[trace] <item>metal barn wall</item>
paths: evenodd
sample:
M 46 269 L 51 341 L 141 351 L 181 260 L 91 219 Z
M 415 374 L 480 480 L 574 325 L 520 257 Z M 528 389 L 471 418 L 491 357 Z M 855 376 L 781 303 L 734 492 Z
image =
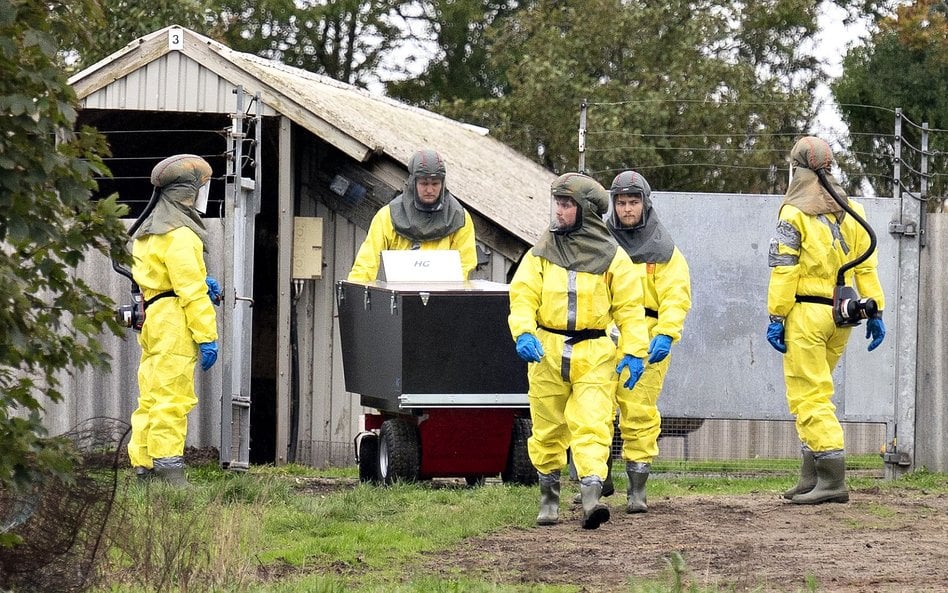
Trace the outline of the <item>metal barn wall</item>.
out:
M 58 403 L 47 402 L 44 425 L 52 435 L 65 432 L 93 417 L 108 417 L 128 421 L 137 404 L 138 391 L 137 372 L 141 350 L 137 340 L 138 334 L 129 330 L 120 338 L 108 333 L 101 338 L 105 351 L 111 356 L 111 362 L 100 368 L 63 376 L 61 390 L 65 398 Z M 198 368 L 196 372 L 196 387 L 199 403 L 189 415 L 186 445 L 195 447 L 220 446 L 220 394 L 222 390 L 221 365 L 217 364 L 207 374 Z M 130 303 L 130 285 L 128 280 L 114 271 L 108 258 L 97 252 L 91 252 L 75 271 L 76 277 L 82 278 L 94 289 L 112 298 L 117 305 Z M 208 219 L 208 252 L 205 256 L 209 273 L 221 278 L 223 269 L 223 219 Z M 218 308 L 218 332 L 222 331 L 221 314 Z
M 297 461 L 316 466 L 349 464 L 353 461 L 352 440 L 358 431 L 359 416 L 362 411 L 358 395 L 346 392 L 335 315 L 334 289 L 335 281 L 345 278 L 354 260 L 354 256 L 366 233 L 319 203 L 315 208 L 301 215 L 321 217 L 323 222 L 323 274 L 321 279 L 305 281 L 296 303 L 297 335 L 299 340 L 300 404 Z
M 672 360 L 659 408 L 678 416 L 698 418 L 765 419 L 790 419 L 784 395 L 782 357 L 763 339 L 767 325 L 768 250 L 782 196 L 710 194 L 653 194 L 653 205 L 690 265 L 694 306 L 687 319 L 681 341 L 672 351 Z M 900 201 L 889 198 L 861 199 L 878 240 L 879 274 L 887 302 L 886 319 L 888 338 L 874 353 L 866 352 L 865 323 L 854 329 L 847 349 L 834 374 L 837 412 L 841 420 L 884 422 L 893 418 L 895 397 L 896 339 L 901 323 L 916 323 L 916 310 L 899 312 L 899 237 L 886 232 L 889 221 L 898 219 Z
M 658 406 L 665 417 L 711 419 L 685 437 L 663 439 L 662 456 L 725 459 L 792 457 L 797 455 L 799 444 L 785 398 L 781 356 L 763 338 L 767 324 L 768 250 L 782 196 L 672 193 L 653 193 L 654 206 L 690 264 L 694 306 L 688 317 L 681 342 L 673 348 L 671 365 Z M 914 294 L 904 295 L 906 278 L 917 268 L 917 239 L 888 233 L 889 222 L 901 220 L 903 203 L 890 198 L 862 198 L 868 220 L 877 235 L 880 278 L 886 298 L 887 340 L 874 353 L 866 352 L 865 324 L 853 329 L 847 350 L 834 372 L 836 413 L 844 423 L 847 450 L 852 454 L 878 453 L 899 424 L 900 446 L 914 447 L 914 427 L 903 421 L 904 407 L 915 405 L 901 395 L 904 368 L 914 368 L 916 352 L 899 348 L 899 335 L 916 329 L 918 312 Z

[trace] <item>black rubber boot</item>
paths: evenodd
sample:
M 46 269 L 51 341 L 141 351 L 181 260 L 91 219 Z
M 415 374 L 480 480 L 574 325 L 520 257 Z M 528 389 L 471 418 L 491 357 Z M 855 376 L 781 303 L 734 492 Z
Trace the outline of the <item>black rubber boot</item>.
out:
M 601 503 L 600 499 L 602 491 L 602 480 L 597 476 L 591 476 L 582 479 L 581 485 L 582 511 L 582 515 L 581 524 L 583 529 L 596 529 L 603 523 L 609 521 L 610 517 L 610 512 L 609 507 Z
M 641 462 L 628 462 L 626 472 L 629 477 L 627 513 L 632 514 L 648 512 L 646 493 L 646 484 L 650 471 L 650 464 Z
M 845 481 L 845 456 L 842 451 L 815 456 L 815 466 L 817 477 L 817 482 L 814 488 L 809 492 L 795 495 L 790 501 L 795 504 L 818 504 L 830 502 L 845 503 L 849 501 L 849 495 Z
M 537 525 L 544 526 L 555 525 L 558 521 L 558 515 L 560 496 L 560 472 L 556 471 L 549 474 L 538 473 L 539 484 L 541 496 L 540 499 L 540 508 L 537 520 Z
M 790 500 L 797 494 L 803 494 L 809 492 L 816 486 L 817 478 L 814 454 L 807 446 L 802 447 L 802 460 L 800 477 L 796 485 L 783 493 L 783 498 Z
M 137 481 L 140 483 L 146 483 L 152 480 L 154 473 L 152 469 L 138 466 L 134 468 Z

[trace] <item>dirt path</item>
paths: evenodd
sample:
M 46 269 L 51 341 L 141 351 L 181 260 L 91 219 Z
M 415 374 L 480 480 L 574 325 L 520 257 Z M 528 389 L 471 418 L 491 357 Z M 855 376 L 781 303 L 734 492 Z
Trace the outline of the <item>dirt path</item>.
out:
M 599 593 L 626 591 L 629 577 L 668 578 L 668 559 L 676 550 L 684 557 L 691 582 L 748 591 L 761 586 L 768 592 L 807 591 L 806 575 L 813 575 L 820 593 L 948 592 L 948 496 L 871 489 L 852 492 L 850 504 L 831 504 L 808 507 L 790 504 L 772 493 L 737 496 L 700 496 L 650 500 L 650 513 L 632 516 L 624 513 L 625 495 L 617 494 L 607 499 L 613 508 L 612 520 L 597 531 L 580 530 L 577 509 L 567 502 L 561 510 L 561 523 L 555 527 L 510 530 L 489 536 L 465 541 L 460 547 L 428 557 L 424 570 L 444 575 L 460 573 L 500 582 L 585 584 L 584 590 Z

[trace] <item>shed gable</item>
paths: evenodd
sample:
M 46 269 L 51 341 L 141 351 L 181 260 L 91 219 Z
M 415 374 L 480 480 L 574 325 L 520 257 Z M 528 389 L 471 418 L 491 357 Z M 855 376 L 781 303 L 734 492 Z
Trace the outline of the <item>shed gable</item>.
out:
M 87 95 L 82 102 L 84 108 L 153 111 L 167 111 L 230 114 L 236 110 L 235 85 L 181 52 L 170 52 L 132 71 Z M 265 108 L 264 115 L 277 115 L 272 109 Z

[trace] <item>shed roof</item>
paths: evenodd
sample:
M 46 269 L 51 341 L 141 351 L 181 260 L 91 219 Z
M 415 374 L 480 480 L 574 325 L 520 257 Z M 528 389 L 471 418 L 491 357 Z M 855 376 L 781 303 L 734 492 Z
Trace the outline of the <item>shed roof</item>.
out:
M 406 167 L 413 153 L 423 147 L 435 148 L 447 164 L 447 186 L 463 203 L 531 246 L 547 227 L 549 187 L 555 176 L 528 158 L 490 136 L 486 130 L 465 124 L 320 75 L 250 54 L 238 52 L 186 28 L 170 26 L 142 37 L 97 63 L 74 75 L 69 81 L 81 101 L 87 101 L 97 93 L 107 93 L 111 86 L 120 84 L 139 70 L 176 52 L 235 86 L 241 85 L 250 94 L 259 93 L 262 103 L 363 164 L 383 153 Z M 121 96 L 122 108 L 149 110 L 138 97 L 147 98 L 152 105 L 159 87 L 170 93 L 164 81 L 150 81 L 150 76 L 138 84 L 153 84 L 155 89 L 143 89 Z M 178 93 L 200 92 L 180 89 Z

